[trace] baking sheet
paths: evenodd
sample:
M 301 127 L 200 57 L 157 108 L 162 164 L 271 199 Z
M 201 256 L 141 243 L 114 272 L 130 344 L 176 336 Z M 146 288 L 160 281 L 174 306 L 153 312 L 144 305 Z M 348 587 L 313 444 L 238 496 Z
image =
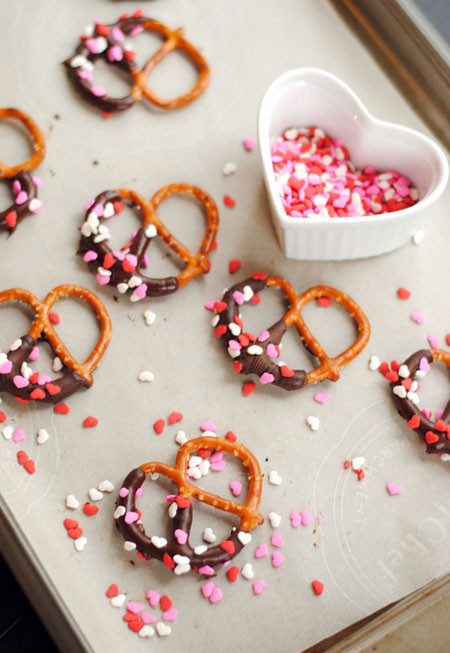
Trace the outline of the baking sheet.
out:
M 294 66 L 322 66 L 348 83 L 376 116 L 427 131 L 326 1 L 251 3 L 171 0 L 143 3 L 145 12 L 174 27 L 185 25 L 187 38 L 201 47 L 212 68 L 211 86 L 197 102 L 179 112 L 158 114 L 142 103 L 124 114 L 105 121 L 74 94 L 59 63 L 73 51 L 79 34 L 95 17 L 111 23 L 123 11 L 136 9 L 135 3 L 86 0 L 75 3 L 21 1 L 0 5 L 1 53 L 1 106 L 16 106 L 30 113 L 45 131 L 49 153 L 37 172 L 42 178 L 43 213 L 25 220 L 11 239 L 1 235 L 0 287 L 23 286 L 42 297 L 58 283 L 75 282 L 96 290 L 106 305 L 113 321 L 113 338 L 89 392 L 80 392 L 69 400 L 71 414 L 55 415 L 50 407 L 20 407 L 4 396 L 2 406 L 10 424 L 25 428 L 25 443 L 0 442 L 0 492 L 94 650 L 145 650 L 149 645 L 159 650 L 300 650 L 448 571 L 449 507 L 448 465 L 428 456 L 393 409 L 384 379 L 366 368 L 370 355 L 399 360 L 426 344 L 429 331 L 443 337 L 449 330 L 448 292 L 449 264 L 443 244 L 450 236 L 445 210 L 449 192 L 427 216 L 425 241 L 379 258 L 341 263 L 306 263 L 284 260 L 272 230 L 257 151 L 245 153 L 240 140 L 256 133 L 256 116 L 262 93 L 276 75 Z M 64 497 L 72 492 L 84 503 L 87 490 L 107 478 L 117 486 L 129 470 L 147 460 L 174 461 L 177 449 L 173 437 L 180 426 L 192 438 L 205 419 L 213 419 L 220 435 L 231 428 L 258 458 L 265 475 L 274 468 L 284 478 L 281 486 L 264 485 L 261 513 L 280 513 L 285 563 L 276 571 L 267 559 L 252 558 L 257 544 L 270 541 L 271 529 L 267 522 L 255 532 L 252 544 L 235 560 L 238 565 L 251 561 L 256 575 L 268 584 L 262 595 L 254 597 L 250 582 L 241 579 L 231 586 L 221 571 L 216 582 L 224 592 L 224 601 L 212 607 L 200 594 L 201 581 L 194 576 L 175 578 L 158 563 L 142 563 L 125 554 L 111 519 L 114 497 L 106 494 L 94 518 L 66 510 Z M 288 277 L 299 291 L 322 282 L 337 286 L 360 302 L 372 323 L 372 337 L 366 350 L 344 370 L 339 384 L 321 384 L 332 395 L 328 403 L 320 406 L 312 399 L 317 387 L 290 394 L 262 386 L 248 398 L 240 395 L 241 382 L 213 334 L 203 302 L 219 296 L 223 288 L 259 269 Z M 85 202 L 104 189 L 125 186 L 150 196 L 162 185 L 175 181 L 193 182 L 211 193 L 220 206 L 221 221 L 211 274 L 170 297 L 136 305 L 121 297 L 115 303 L 111 291 L 100 289 L 75 254 Z M 132 600 L 142 600 L 150 587 L 170 596 L 180 613 L 169 638 L 146 641 L 131 633 L 103 594 L 112 581 Z M 94 340 L 94 322 L 87 312 L 67 301 L 58 306 L 66 339 L 80 356 Z M 170 200 L 160 214 L 192 247 L 201 234 L 200 210 L 180 200 Z M 310 307 L 308 316 L 332 350 L 351 339 L 350 323 L 336 310 L 338 329 L 324 310 Z M 155 71 L 155 89 L 170 92 L 181 71 L 193 79 L 189 66 L 179 57 Z M 439 371 L 428 378 L 421 401 L 433 408 L 442 407 L 448 396 L 445 375 Z M 83 553 L 76 553 L 61 523 L 66 516 L 78 518 L 89 541 Z M 16 322 L 2 318 L 0 344 L 3 349 L 26 329 L 24 314 L 14 311 Z M 244 314 L 246 324 L 267 327 L 278 303 L 264 293 L 259 321 L 250 307 Z M 25 140 L 1 127 L 2 155 L 26 152 Z M 153 432 L 152 423 L 176 409 L 186 417 L 157 437 Z M 306 508 L 320 520 L 308 527 L 290 528 L 289 512 Z M 344 459 L 364 455 L 368 469 L 364 482 L 342 467 Z M 15 461 L 18 447 L 35 459 L 38 472 L 30 478 Z M 227 494 L 226 481 L 240 473 L 228 466 L 223 478 L 207 478 Z M 156 247 L 151 263 L 166 273 L 170 263 Z M 389 497 L 384 485 L 393 479 L 405 489 L 399 497 Z M 236 161 L 239 172 L 225 179 L 220 172 L 225 161 Z M 313 434 L 304 422 L 307 415 L 320 416 L 321 429 Z M 400 284 L 412 290 L 412 298 L 402 303 L 394 294 Z M 35 443 L 37 429 L 46 428 L 52 437 L 43 447 Z M 99 418 L 99 427 L 86 431 L 80 424 L 88 414 Z M 228 274 L 228 261 L 239 257 L 244 263 L 234 278 Z M 408 319 L 413 310 L 423 310 L 427 321 L 420 327 Z M 152 384 L 138 383 L 137 374 L 147 368 L 156 376 Z M 227 192 L 238 200 L 234 210 L 222 207 L 221 197 Z M 315 577 L 324 583 L 324 593 L 316 598 L 309 585 Z M 146 327 L 142 314 L 149 307 L 158 315 L 154 324 Z M 285 351 L 302 361 L 291 333 Z M 157 498 L 155 512 L 162 514 L 162 491 L 150 488 Z M 145 525 L 156 528 L 156 518 L 146 512 Z M 200 514 L 198 528 L 212 517 Z

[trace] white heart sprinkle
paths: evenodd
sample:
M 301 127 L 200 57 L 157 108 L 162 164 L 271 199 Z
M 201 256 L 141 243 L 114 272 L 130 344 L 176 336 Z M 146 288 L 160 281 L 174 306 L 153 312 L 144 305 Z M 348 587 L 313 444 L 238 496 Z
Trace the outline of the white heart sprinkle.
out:
M 240 335 L 241 331 L 241 329 L 239 325 L 234 322 L 230 322 L 228 325 L 228 328 L 233 335 L 236 336 Z M 219 316 L 215 316 L 218 318 L 219 318 Z
M 98 486 L 98 490 L 101 492 L 105 492 L 109 493 L 113 491 L 114 489 L 114 485 L 108 480 L 103 480 Z
M 154 322 L 156 318 L 156 314 L 152 311 L 150 310 L 146 310 L 143 315 L 144 315 L 144 319 L 147 325 L 152 325 Z
M 280 485 L 282 482 L 282 478 L 278 473 L 277 471 L 273 470 L 269 472 L 269 483 L 273 485 Z
M 83 551 L 87 543 L 87 538 L 83 536 L 78 538 L 74 541 L 74 545 L 75 549 L 79 552 Z
M 407 392 L 403 385 L 396 385 L 398 386 L 394 386 L 393 391 L 394 394 L 400 398 L 405 398 L 407 394 Z
M 203 459 L 199 456 L 193 455 L 191 456 L 190 457 L 188 463 L 188 467 L 195 467 L 199 465 L 202 461 Z
M 155 631 L 153 627 L 147 624 L 146 623 L 139 631 L 138 635 L 142 638 L 147 638 L 152 637 L 155 635 Z
M 14 351 L 18 349 L 22 344 L 22 339 L 20 338 L 18 339 L 17 339 L 9 346 L 10 351 Z
M 42 201 L 37 198 L 33 198 L 29 203 L 28 206 L 29 211 L 33 212 L 31 213 L 36 213 L 40 211 L 42 207 L 43 206 Z
M 159 473 L 154 472 L 150 474 L 150 478 L 153 482 L 154 481 L 158 480 L 159 476 Z
M 118 607 L 116 608 L 122 607 L 126 599 L 126 595 L 124 594 L 119 594 L 112 598 L 111 598 L 110 602 L 113 607 Z
M 10 426 L 7 426 L 2 429 L 2 433 L 3 437 L 7 440 L 10 440 L 12 437 L 14 429 Z
M 136 542 L 126 541 L 124 543 L 124 550 L 127 551 L 132 551 L 136 549 Z
M 259 355 L 263 353 L 263 348 L 258 345 L 252 345 L 247 348 L 247 353 L 251 355 Z
M 113 516 L 116 520 L 117 519 L 124 515 L 126 511 L 126 510 L 125 506 L 119 505 L 115 510 L 113 514 Z
M 417 381 L 413 381 L 411 384 L 410 388 L 410 392 L 416 392 L 418 390 L 419 386 L 419 385 Z
M 408 366 L 404 364 L 402 364 L 398 370 L 398 376 L 399 376 L 403 378 L 407 378 L 410 376 L 410 372 Z
M 183 565 L 188 564 L 190 563 L 190 559 L 186 556 L 181 555 L 179 554 L 175 554 L 173 557 L 174 562 L 179 565 Z
M 124 294 L 127 292 L 128 288 L 128 284 L 123 282 L 122 282 L 117 285 L 117 289 L 120 294 Z
M 91 500 L 94 501 L 99 501 L 103 499 L 103 493 L 99 491 L 95 488 L 91 488 L 88 493 Z
M 155 547 L 159 549 L 165 547 L 168 543 L 166 539 L 162 537 L 156 536 L 152 536 L 151 538 L 151 542 Z
M 407 395 L 407 397 L 413 404 L 418 405 L 420 401 L 418 396 L 417 393 L 413 392 L 408 392 Z
M 69 494 L 66 498 L 66 507 L 74 510 L 78 508 L 80 504 L 80 503 L 73 494 Z
M 287 140 L 294 140 L 297 138 L 298 134 L 298 129 L 294 128 L 290 128 L 290 129 L 285 130 L 284 135 Z
M 60 358 L 56 356 L 53 360 L 52 366 L 52 370 L 57 373 L 63 369 L 63 364 Z
M 86 220 L 82 225 L 80 230 L 82 235 L 87 238 L 88 238 L 94 233 L 95 233 L 94 229 Z
M 156 625 L 156 630 L 159 636 L 162 637 L 169 635 L 171 632 L 171 627 L 166 624 L 162 622 L 158 622 Z
M 33 372 L 32 368 L 25 362 L 23 362 L 21 366 L 21 375 L 28 380 Z
M 46 429 L 39 429 L 37 437 L 37 443 L 40 445 L 45 444 L 48 440 L 50 436 L 49 435 Z
M 210 527 L 206 527 L 203 533 L 203 540 L 209 543 L 213 543 L 217 540 L 216 536 L 213 531 Z
M 426 376 L 426 372 L 422 370 L 417 370 L 415 373 L 415 377 L 420 378 L 422 378 Z
M 208 547 L 204 545 L 199 545 L 195 547 L 194 548 L 194 553 L 197 555 L 202 555 L 206 550 L 207 552 Z
M 177 575 L 181 575 L 187 573 L 191 570 L 190 564 L 178 564 L 174 569 L 174 573 Z
M 150 382 L 154 380 L 154 374 L 148 370 L 143 370 L 138 376 L 139 381 L 144 382 Z
M 148 238 L 152 238 L 156 236 L 157 236 L 157 230 L 155 225 L 151 224 L 145 228 L 145 236 Z
M 73 68 L 81 68 L 88 71 L 92 72 L 94 67 L 93 63 L 90 61 L 85 57 L 81 55 L 75 55 L 70 61 L 70 66 Z
M 244 299 L 246 302 L 250 300 L 253 296 L 254 295 L 254 291 L 252 289 L 249 285 L 245 285 L 243 289 Z
M 129 288 L 134 288 L 142 284 L 142 279 L 139 277 L 140 276 L 134 275 L 129 279 L 128 284 Z
M 173 501 L 170 505 L 168 509 L 168 513 L 169 517 L 173 519 L 175 516 L 177 512 L 178 507 L 176 501 Z
M 440 459 L 441 461 L 446 462 L 450 462 L 450 454 L 449 454 L 443 453 L 445 454 L 441 454 Z
M 369 361 L 369 368 L 371 371 L 375 371 L 380 367 L 381 363 L 381 362 L 378 356 L 375 355 L 371 357 Z
M 115 213 L 114 204 L 111 202 L 107 202 L 104 207 L 103 216 L 103 218 L 107 219 L 112 217 Z
M 361 469 L 365 463 L 366 462 L 364 457 L 359 456 L 352 459 L 352 466 L 353 470 L 357 471 Z
M 228 162 L 223 166 L 222 173 L 224 176 L 228 176 L 236 172 L 237 168 L 236 164 L 232 162 Z
M 231 347 L 228 347 L 228 352 L 231 358 L 237 358 L 240 354 L 240 350 L 236 349 L 232 349 Z
M 210 469 L 210 464 L 209 460 L 204 459 L 198 466 L 199 471 L 200 470 L 202 476 L 206 476 L 209 473 Z
M 176 435 L 175 440 L 175 442 L 181 446 L 186 442 L 187 442 L 187 438 L 185 432 L 181 430 L 179 430 Z
M 274 512 L 270 512 L 272 513 L 269 513 L 268 517 L 271 527 L 275 529 L 279 527 L 281 523 L 281 516 Z
M 199 480 L 202 476 L 202 474 L 199 468 L 200 467 L 190 467 L 187 471 L 187 473 L 188 477 L 193 479 L 195 480 Z
M 106 269 L 100 266 L 98 266 L 97 269 L 98 274 L 99 274 L 103 276 L 111 276 L 112 273 L 111 270 Z
M 86 222 L 91 226 L 95 234 L 100 223 L 99 219 L 97 215 L 94 211 L 91 211 L 88 215 L 86 219 Z
M 414 244 L 418 245 L 422 242 L 425 235 L 425 233 L 421 228 L 414 233 L 412 237 Z
M 216 327 L 220 320 L 220 317 L 217 313 L 211 320 L 211 324 L 213 328 Z
M 306 422 L 312 431 L 316 431 L 319 429 L 320 425 L 320 421 L 318 417 L 316 416 L 309 416 L 306 418 Z
M 238 534 L 238 538 L 239 540 L 244 546 L 248 544 L 252 539 L 252 537 L 250 533 L 249 532 L 241 531 Z
M 245 579 L 249 580 L 253 578 L 254 576 L 254 571 L 251 563 L 246 563 L 243 567 L 241 571 L 241 574 Z

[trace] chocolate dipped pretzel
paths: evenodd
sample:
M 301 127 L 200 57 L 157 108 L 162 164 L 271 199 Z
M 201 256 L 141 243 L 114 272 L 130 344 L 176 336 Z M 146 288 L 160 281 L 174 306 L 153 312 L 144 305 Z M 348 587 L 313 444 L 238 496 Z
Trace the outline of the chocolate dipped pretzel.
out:
M 262 490 L 262 477 L 258 462 L 251 452 L 239 443 L 216 437 L 203 436 L 188 441 L 179 449 L 174 467 L 158 462 L 147 463 L 131 471 L 124 480 L 116 502 L 115 518 L 117 527 L 125 539 L 125 549 L 129 551 L 135 549 L 141 559 L 146 560 L 153 558 L 160 560 L 178 575 L 186 573 L 193 569 L 201 574 L 207 571 L 207 567 L 211 568 L 233 559 L 252 538 L 250 532 L 256 526 L 263 523 L 264 519 L 257 510 Z M 187 474 L 190 453 L 201 449 L 222 450 L 240 459 L 248 470 L 249 487 L 245 504 L 236 503 L 197 487 L 189 481 Z M 178 489 L 178 494 L 171 496 L 168 511 L 171 522 L 172 539 L 156 535 L 151 536 L 146 533 L 141 519 L 142 515 L 136 506 L 136 499 L 140 496 L 145 478 L 151 474 L 161 474 L 174 482 Z M 188 541 L 192 523 L 194 499 L 240 517 L 239 527 L 232 529 L 229 537 L 215 546 L 208 547 L 203 545 L 193 548 Z
M 21 403 L 28 403 L 31 399 L 51 403 L 56 403 L 73 394 L 83 387 L 88 388 L 93 382 L 91 372 L 96 368 L 108 345 L 111 335 L 111 322 L 105 307 L 98 297 L 89 290 L 76 285 L 64 284 L 51 290 L 42 303 L 31 291 L 18 288 L 0 291 L 0 305 L 6 302 L 19 301 L 25 303 L 34 311 L 36 316 L 27 334 L 17 340 L 12 344 L 8 353 L 0 353 L 0 392 L 6 392 L 12 395 Z M 100 323 L 101 333 L 94 349 L 85 362 L 79 362 L 73 357 L 64 344 L 50 321 L 49 314 L 56 301 L 65 296 L 75 296 L 85 301 L 92 306 Z M 53 351 L 67 371 L 59 378 L 53 379 L 40 375 L 37 371 L 33 372 L 27 362 L 39 341 L 46 339 Z
M 81 238 L 78 253 L 95 273 L 99 284 L 115 286 L 121 294 L 131 292 L 130 298 L 133 302 L 148 297 L 156 297 L 172 293 L 182 287 L 198 274 L 205 274 L 209 272 L 210 264 L 208 257 L 213 247 L 219 224 L 219 216 L 217 207 L 213 199 L 204 191 L 197 187 L 181 183 L 164 186 L 148 201 L 135 191 L 124 189 L 102 192 L 96 199 L 89 203 L 84 223 L 81 228 Z M 165 198 L 175 194 L 181 194 L 191 196 L 202 204 L 206 212 L 206 228 L 204 237 L 197 253 L 193 253 L 171 233 L 158 217 L 156 211 Z M 151 278 L 144 275 L 141 270 L 147 249 L 152 239 L 158 235 L 187 265 L 178 275 L 165 278 Z M 123 209 L 123 201 L 127 201 L 136 207 L 142 220 L 142 225 L 127 244 L 119 251 L 112 251 L 107 242 L 110 238 L 110 231 L 105 222 Z
M 0 178 L 10 181 L 14 203 L 8 208 L 0 213 L 0 229 L 6 230 L 12 233 L 23 218 L 31 214 L 39 213 L 42 208 L 42 203 L 37 197 L 37 188 L 41 185 L 41 181 L 38 177 L 30 175 L 32 171 L 40 165 L 45 155 L 45 140 L 42 132 L 36 123 L 26 114 L 16 108 L 0 108 L 0 120 L 13 119 L 20 121 L 29 132 L 32 140 L 34 153 L 28 160 L 15 166 L 9 166 L 0 160 Z
M 139 10 L 132 16 L 121 16 L 116 24 L 107 25 L 97 22 L 89 27 L 81 38 L 81 42 L 72 57 L 64 62 L 71 80 L 78 93 L 93 106 L 98 108 L 108 115 L 129 109 L 142 97 L 161 109 L 178 109 L 190 103 L 203 93 L 209 83 L 210 73 L 207 62 L 197 49 L 185 39 L 183 28 L 173 30 L 160 22 L 143 16 Z M 147 80 L 154 68 L 174 50 L 180 50 L 189 57 L 198 70 L 198 78 L 196 84 L 186 94 L 170 99 L 161 98 L 147 86 Z M 100 59 L 120 69 L 131 76 L 133 85 L 129 95 L 121 98 L 113 98 L 107 95 L 106 89 L 93 83 L 93 73 L 95 62 Z M 163 37 L 164 43 L 146 62 L 142 68 L 138 68 L 135 62 L 135 54 L 127 39 L 144 31 L 151 31 Z
M 234 360 L 234 368 L 237 373 L 246 374 L 256 374 L 262 384 L 271 383 L 287 390 L 296 390 L 326 379 L 337 381 L 340 375 L 339 370 L 359 354 L 366 345 L 370 336 L 370 325 L 363 311 L 352 298 L 338 290 L 327 286 L 315 286 L 299 295 L 288 281 L 280 277 L 268 276 L 264 273 L 257 273 L 226 291 L 221 301 L 215 303 L 216 315 L 212 321 L 216 337 L 220 338 L 227 348 L 229 354 Z M 358 336 L 351 346 L 335 357 L 329 357 L 321 345 L 309 330 L 302 316 L 302 308 L 313 299 L 326 296 L 334 300 L 346 309 L 355 321 L 358 328 Z M 256 336 L 245 331 L 244 325 L 239 314 L 240 306 L 266 287 L 278 287 L 284 294 L 289 304 L 289 311 L 273 325 Z M 280 343 L 284 334 L 291 325 L 295 326 L 307 350 L 319 360 L 320 365 L 311 371 L 293 370 L 286 364 L 276 362 L 280 355 Z
M 409 356 L 399 368 L 396 374 L 397 380 L 391 382 L 392 398 L 399 413 L 407 421 L 408 427 L 414 430 L 426 444 L 426 451 L 429 455 L 434 453 L 440 455 L 442 460 L 450 461 L 450 400 L 446 405 L 439 419 L 433 421 L 418 408 L 419 398 L 417 392 L 420 387 L 418 379 L 423 378 L 430 369 L 431 364 L 436 361 L 446 364 L 450 368 L 450 352 L 437 349 L 422 349 Z

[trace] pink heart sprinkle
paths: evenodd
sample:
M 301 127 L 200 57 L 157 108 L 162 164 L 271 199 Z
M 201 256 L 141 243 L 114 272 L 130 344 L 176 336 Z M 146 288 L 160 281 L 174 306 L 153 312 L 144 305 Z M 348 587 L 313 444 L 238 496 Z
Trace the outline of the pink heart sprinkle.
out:
M 272 554 L 272 565 L 275 569 L 282 565 L 284 561 L 284 557 L 282 553 L 279 551 L 274 551 Z
M 215 423 L 211 420 L 207 420 L 200 425 L 200 430 L 203 431 L 209 430 L 215 432 L 217 428 Z
M 142 267 L 147 268 L 149 265 L 149 258 L 147 254 L 144 254 L 142 262 Z
M 416 311 L 412 313 L 410 317 L 412 321 L 413 321 L 420 325 L 424 323 L 425 319 L 423 312 L 417 311 Z
M 430 419 L 432 415 L 432 411 L 430 409 L 424 408 L 421 412 L 429 419 Z
M 429 343 L 432 348 L 438 348 L 439 346 L 439 338 L 437 335 L 433 334 L 428 334 L 427 338 Z
M 38 377 L 38 385 L 42 386 L 46 384 L 47 383 L 51 383 L 52 381 L 51 377 L 47 375 L 42 375 Z
M 242 483 L 238 481 L 231 481 L 229 485 L 231 491 L 233 495 L 233 496 L 238 497 L 241 495 L 243 487 Z
M 204 565 L 198 569 L 198 573 L 201 575 L 206 576 L 214 576 L 215 573 L 213 568 L 212 567 L 208 565 Z
M 232 295 L 235 301 L 238 305 L 242 305 L 244 303 L 245 299 L 245 297 L 243 293 L 237 290 L 235 290 Z
M 268 548 L 266 543 L 261 543 L 257 548 L 254 554 L 255 558 L 259 559 L 267 556 L 268 554 Z
M 243 143 L 244 148 L 248 151 L 252 151 L 253 150 L 255 146 L 255 142 L 253 138 L 249 136 L 248 136 L 244 138 Z
M 25 439 L 25 433 L 23 429 L 21 428 L 17 428 L 14 432 L 13 437 L 12 435 L 12 440 L 17 443 Z
M 144 29 L 143 25 L 137 25 L 130 31 L 130 35 L 133 36 L 134 36 L 142 32 Z
M 253 591 L 255 595 L 258 595 L 262 593 L 266 586 L 266 583 L 262 580 L 258 580 L 253 583 Z
M 113 256 L 119 261 L 123 262 L 125 259 L 125 255 L 123 252 L 117 251 L 113 251 Z
M 98 273 L 96 276 L 97 281 L 101 286 L 106 285 L 108 284 L 110 280 L 110 276 L 102 275 Z
M 125 38 L 123 31 L 120 28 L 116 27 L 112 29 L 112 35 L 115 41 L 122 42 Z
M 302 525 L 305 526 L 309 525 L 313 519 L 313 518 L 312 514 L 307 510 L 305 509 L 300 511 L 300 516 Z
M 15 202 L 17 205 L 21 205 L 28 201 L 28 194 L 24 191 L 20 191 L 17 196 L 15 200 Z
M 0 366 L 0 374 L 8 374 L 11 372 L 12 368 L 12 362 L 8 360 L 1 365 Z
M 178 613 L 178 612 L 177 608 L 173 607 L 167 611 L 163 613 L 162 618 L 164 621 L 168 622 L 172 622 L 176 620 Z
M 139 517 L 138 513 L 133 511 L 127 511 L 124 518 L 125 523 L 130 525 L 131 524 L 137 521 Z
M 119 496 L 123 498 L 125 498 L 129 493 L 129 489 L 125 487 L 121 487 L 119 491 Z
M 278 548 L 282 548 L 284 545 L 284 540 L 280 532 L 275 531 L 277 532 L 273 532 L 271 538 L 271 542 L 272 546 L 274 546 Z
M 97 38 L 89 38 L 85 40 L 85 44 L 89 51 L 94 54 L 98 52 L 99 48 L 97 40 Z
M 217 300 L 209 300 L 205 302 L 204 306 L 207 310 L 214 311 L 214 307 L 216 303 Z
M 114 45 L 109 48 L 107 52 L 107 57 L 110 62 L 119 61 L 123 60 L 123 52 L 122 48 L 118 45 Z
M 40 187 L 42 186 L 42 181 L 39 176 L 34 176 L 33 175 L 32 180 L 35 186 L 39 188 Z
M 210 462 L 213 463 L 223 460 L 224 454 L 224 452 L 222 451 L 215 451 L 210 457 Z
M 174 532 L 175 537 L 180 545 L 184 545 L 188 539 L 188 535 L 185 531 L 180 529 L 176 529 Z
M 233 339 L 231 339 L 230 341 L 229 339 L 228 345 L 231 349 L 236 350 L 240 350 L 242 349 L 242 345 L 237 341 Z
M 135 495 L 136 499 L 140 497 L 141 496 L 143 492 L 143 488 L 141 487 L 136 490 Z
M 106 95 L 106 89 L 100 86 L 92 86 L 91 89 L 90 88 L 92 94 L 97 97 L 102 97 Z
M 214 587 L 209 598 L 210 603 L 215 604 L 221 601 L 223 597 L 223 595 L 222 590 L 218 587 Z
M 131 601 L 127 603 L 127 610 L 132 613 L 135 614 L 139 613 L 143 608 L 143 607 L 142 603 L 138 602 L 133 602 Z
M 166 495 L 166 501 L 169 502 L 173 502 L 177 495 L 172 494 L 170 495 Z
M 155 622 L 156 622 L 156 617 L 154 614 L 144 611 L 140 613 L 140 618 L 144 624 L 151 624 Z
M 436 421 L 441 419 L 443 412 L 442 408 L 441 410 L 438 410 L 436 414 Z
M 92 81 L 92 80 L 94 76 L 92 71 L 90 71 L 80 68 L 78 68 L 76 72 L 79 78 L 83 79 L 87 81 Z
M 258 339 L 259 342 L 263 342 L 267 340 L 270 336 L 270 334 L 268 330 L 264 330 L 259 334 Z
M 218 461 L 213 463 L 212 462 L 210 467 L 212 471 L 218 472 L 223 471 L 226 465 L 226 463 L 224 460 L 220 460 L 222 461 Z
M 88 263 L 89 262 L 97 259 L 98 258 L 98 254 L 94 251 L 93 250 L 89 250 L 84 254 L 83 259 L 84 261 Z
M 29 381 L 24 377 L 20 375 L 16 375 L 15 377 L 14 375 L 13 381 L 14 385 L 18 388 L 23 388 L 29 385 Z
M 149 590 L 146 595 L 147 598 L 151 606 L 151 607 L 155 607 L 159 604 L 160 598 L 160 594 L 154 590 Z
M 143 299 L 146 297 L 147 289 L 147 285 L 145 284 L 141 284 L 134 290 L 135 295 L 139 297 L 139 299 Z
M 96 204 L 95 204 L 92 210 L 98 217 L 102 217 L 104 212 L 104 207 L 102 204 L 98 203 Z
M 29 356 L 29 360 L 33 361 L 37 361 L 39 359 L 40 351 L 38 347 L 36 345 L 32 350 Z
M 388 482 L 386 486 L 387 491 L 390 495 L 394 495 L 401 494 L 403 489 L 402 486 L 394 482 Z
M 318 392 L 314 394 L 314 400 L 317 402 L 322 404 L 327 402 L 330 398 L 330 394 L 327 392 Z
M 22 190 L 20 181 L 16 179 L 13 183 L 12 190 L 13 190 L 13 194 L 16 195 Z
M 267 346 L 266 351 L 267 355 L 272 358 L 278 358 L 279 354 L 279 350 L 278 349 L 274 344 L 270 343 Z
M 125 258 L 135 267 L 137 266 L 138 261 L 136 255 L 131 254 L 127 254 Z
M 274 379 L 274 375 L 270 374 L 272 373 L 264 372 L 259 379 L 261 384 L 264 384 L 273 383 Z
M 299 512 L 291 512 L 290 514 L 290 518 L 292 527 L 296 528 L 297 527 L 301 524 L 301 517 Z
M 419 365 L 419 369 L 422 371 L 426 372 L 430 371 L 430 365 L 428 361 L 425 357 L 422 357 L 420 360 Z
M 213 591 L 214 587 L 214 582 L 212 581 L 208 581 L 202 585 L 201 590 L 202 593 L 205 598 L 209 598 L 211 595 Z

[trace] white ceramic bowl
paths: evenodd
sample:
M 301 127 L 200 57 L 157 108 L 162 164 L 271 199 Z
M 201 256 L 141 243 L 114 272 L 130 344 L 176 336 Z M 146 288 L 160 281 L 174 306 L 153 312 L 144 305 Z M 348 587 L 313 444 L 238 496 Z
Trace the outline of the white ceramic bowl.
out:
M 381 254 L 398 248 L 410 238 L 445 188 L 448 178 L 448 163 L 442 150 L 429 138 L 410 128 L 376 119 L 367 110 L 352 90 L 335 76 L 323 70 L 311 68 L 299 68 L 287 72 L 276 78 L 264 95 L 259 112 L 258 135 L 264 175 L 274 226 L 282 249 L 287 257 L 303 260 L 334 260 L 362 258 Z M 340 218 L 301 218 L 288 216 L 285 212 L 276 185 L 271 158 L 271 146 L 275 138 L 281 135 L 287 127 L 318 126 L 330 135 L 341 139 L 349 151 L 351 160 L 359 169 L 371 164 L 379 171 L 393 169 L 410 178 L 421 195 L 416 205 L 403 210 L 371 216 Z

